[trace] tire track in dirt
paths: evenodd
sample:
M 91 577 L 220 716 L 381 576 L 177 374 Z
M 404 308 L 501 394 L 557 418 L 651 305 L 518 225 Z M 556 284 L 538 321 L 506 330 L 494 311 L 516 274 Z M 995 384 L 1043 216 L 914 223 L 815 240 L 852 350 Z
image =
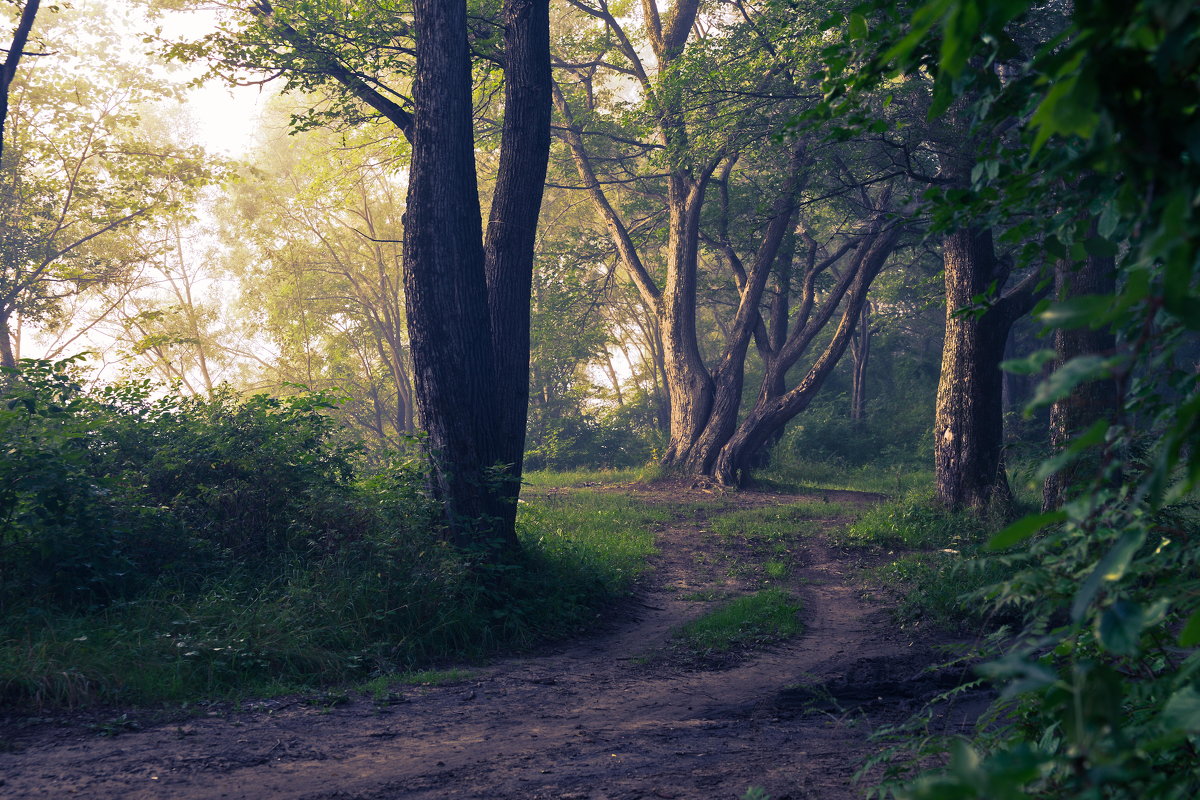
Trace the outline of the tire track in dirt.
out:
M 764 787 L 773 797 L 836 800 L 859 796 L 850 778 L 872 746 L 866 741 L 872 725 L 902 717 L 910 704 L 871 697 L 872 680 L 890 689 L 917 675 L 930 657 L 925 649 L 899 637 L 885 610 L 865 605 L 851 580 L 852 567 L 818 535 L 805 540 L 789 587 L 801 600 L 806 631 L 797 638 L 724 669 L 692 669 L 669 662 L 647 666 L 638 658 L 664 643 L 672 628 L 706 610 L 703 602 L 683 600 L 684 590 L 716 585 L 723 578 L 696 558 L 714 545 L 703 536 L 703 519 L 670 524 L 658 537 L 659 554 L 639 596 L 605 632 L 548 654 L 501 660 L 458 685 L 411 690 L 406 703 L 380 708 L 365 698 L 324 712 L 285 701 L 265 701 L 261 710 L 160 725 L 106 739 L 78 729 L 44 729 L 16 742 L 18 751 L 0 754 L 0 796 L 7 798 L 109 798 L 359 800 L 394 798 L 566 798 L 597 800 L 647 798 L 739 798 L 751 784 Z M 854 685 L 856 712 L 838 708 L 837 698 L 816 712 L 797 700 L 795 685 L 834 687 L 857 672 L 868 677 Z M 795 496 L 742 494 L 735 502 L 743 507 L 797 501 Z M 722 588 L 746 590 L 725 579 Z

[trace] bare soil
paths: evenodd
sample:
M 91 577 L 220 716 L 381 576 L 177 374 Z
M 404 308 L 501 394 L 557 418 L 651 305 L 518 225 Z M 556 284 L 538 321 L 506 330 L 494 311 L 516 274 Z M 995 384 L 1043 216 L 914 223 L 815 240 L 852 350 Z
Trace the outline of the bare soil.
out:
M 753 493 L 723 496 L 688 486 L 622 487 L 653 502 L 695 501 L 697 513 L 666 526 L 658 535 L 659 554 L 635 598 L 612 612 L 604 631 L 547 652 L 498 661 L 449 686 L 400 687 L 384 700 L 353 693 L 331 708 L 308 705 L 302 697 L 278 698 L 169 721 L 145 711 L 104 712 L 111 723 L 98 727 L 79 717 L 0 720 L 0 798 L 113 798 L 371 800 L 398 798 L 449 798 L 634 800 L 640 798 L 741 798 L 749 786 L 760 786 L 774 798 L 837 800 L 864 794 L 851 776 L 879 746 L 867 738 L 877 725 L 899 721 L 945 687 L 947 676 L 925 669 L 940 658 L 928 642 L 916 641 L 897 628 L 886 608 L 865 602 L 853 558 L 831 546 L 820 532 L 799 540 L 790 554 L 792 569 L 784 584 L 802 603 L 803 634 L 767 649 L 700 661 L 671 647 L 670 633 L 713 607 L 699 596 L 733 596 L 762 586 L 761 557 L 750 544 L 709 533 L 706 518 L 723 510 L 797 501 L 797 496 Z M 971 702 L 942 709 L 944 724 L 969 726 L 979 706 Z M 848 492 L 828 492 L 815 499 L 867 503 L 877 498 Z M 822 526 L 828 530 L 847 521 L 831 517 Z

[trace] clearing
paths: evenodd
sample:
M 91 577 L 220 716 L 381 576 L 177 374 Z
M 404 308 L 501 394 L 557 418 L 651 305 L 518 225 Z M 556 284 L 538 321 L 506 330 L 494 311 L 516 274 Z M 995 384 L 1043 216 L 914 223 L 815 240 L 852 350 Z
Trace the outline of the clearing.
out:
M 776 798 L 836 800 L 862 796 L 851 778 L 864 759 L 880 746 L 867 739 L 874 726 L 902 719 L 958 677 L 926 670 L 940 658 L 930 642 L 915 640 L 896 626 L 886 608 L 863 600 L 856 559 L 828 543 L 826 533 L 846 523 L 853 508 L 878 497 L 839 490 L 804 496 L 747 492 L 725 496 L 687 487 L 633 485 L 618 490 L 677 510 L 676 519 L 657 532 L 658 552 L 634 599 L 614 610 L 601 632 L 536 655 L 504 659 L 442 685 L 402 686 L 389 693 L 275 698 L 188 717 L 148 722 L 149 712 L 106 710 L 103 716 L 0 720 L 0 796 L 7 798 L 187 798 L 345 800 L 408 798 L 570 798 L 598 800 L 649 798 L 740 798 L 754 785 Z M 799 636 L 755 650 L 697 654 L 671 636 L 683 623 L 706 614 L 717 601 L 752 593 L 770 584 L 797 598 L 804 629 Z M 770 545 L 729 534 L 731 515 L 808 500 L 814 509 L 802 532 Z M 967 729 L 979 710 L 978 697 L 940 709 L 942 724 Z

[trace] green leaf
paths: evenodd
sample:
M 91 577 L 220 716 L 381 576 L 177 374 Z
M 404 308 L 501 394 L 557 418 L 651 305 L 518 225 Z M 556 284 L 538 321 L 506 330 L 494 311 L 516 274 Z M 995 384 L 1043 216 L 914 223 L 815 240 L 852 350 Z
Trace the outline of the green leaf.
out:
M 958 77 L 966 67 L 974 45 L 980 31 L 981 16 L 978 4 L 972 0 L 959 0 L 951 5 L 944 26 L 939 66 L 940 70 L 952 77 Z
M 1096 355 L 1087 355 L 1074 358 L 1061 366 L 1037 386 L 1034 397 L 1030 403 L 1030 408 L 1039 408 L 1058 401 L 1070 395 L 1077 386 L 1093 381 L 1111 377 L 1115 367 L 1122 363 L 1122 359 L 1117 357 L 1107 358 Z
M 1035 475 L 1035 480 L 1040 483 L 1050 476 L 1056 473 L 1078 458 L 1081 453 L 1087 449 L 1105 441 L 1110 424 L 1109 420 L 1103 419 L 1097 421 L 1085 431 L 1073 437 L 1065 448 L 1059 453 L 1043 462 L 1039 467 Z
M 1163 710 L 1163 717 L 1165 725 L 1170 729 L 1191 732 L 1200 732 L 1200 694 L 1193 686 L 1186 686 L 1173 694 L 1167 701 Z
M 1123 577 L 1132 559 L 1145 540 L 1145 531 L 1140 529 L 1126 530 L 1114 545 L 1089 575 L 1076 594 L 1071 609 L 1071 618 L 1078 623 L 1094 599 L 1103 583 L 1116 581 Z
M 1037 153 L 1052 135 L 1076 135 L 1087 140 L 1092 136 L 1100 118 L 1096 110 L 1097 88 L 1091 77 L 1077 74 L 1056 83 L 1052 86 L 1031 118 L 1030 125 L 1037 130 L 1033 146 L 1033 154 Z
M 1023 358 L 1007 360 L 1000 363 L 1001 369 L 1012 374 L 1023 375 L 1032 375 L 1041 373 L 1045 366 L 1057 357 L 1057 353 L 1051 349 L 1040 349 Z
M 992 536 L 987 543 L 987 548 L 994 551 L 1006 549 L 1026 539 L 1051 524 L 1065 520 L 1067 516 L 1063 510 L 1025 516 Z
M 1200 610 L 1198 610 L 1190 616 L 1185 625 L 1178 638 L 1179 645 L 1185 647 L 1190 647 L 1200 644 Z
M 849 18 L 849 35 L 852 40 L 858 40 L 865 39 L 868 34 L 868 28 L 866 19 L 862 14 L 852 13 Z
M 1144 611 L 1140 605 L 1130 601 L 1118 600 L 1099 617 L 1096 624 L 1096 638 L 1106 650 L 1118 655 L 1133 656 L 1138 652 L 1142 632 L 1146 621 Z
M 1089 326 L 1097 327 L 1111 317 L 1114 305 L 1114 298 L 1110 295 L 1079 295 L 1053 304 L 1039 315 L 1039 319 L 1046 327 L 1071 329 Z
M 880 57 L 880 63 L 889 64 L 895 61 L 902 71 L 910 67 L 909 61 L 917 45 L 921 43 L 932 28 L 944 17 L 954 0 L 931 0 L 913 12 L 909 25 L 909 32 Z

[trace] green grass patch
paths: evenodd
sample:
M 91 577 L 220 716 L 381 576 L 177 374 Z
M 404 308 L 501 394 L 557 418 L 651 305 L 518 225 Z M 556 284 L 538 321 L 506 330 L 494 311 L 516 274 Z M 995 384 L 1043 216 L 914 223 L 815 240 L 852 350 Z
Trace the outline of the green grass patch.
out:
M 584 469 L 563 471 L 545 470 L 527 471 L 522 478 L 526 485 L 537 487 L 575 487 L 629 483 L 645 483 L 661 478 L 662 468 L 656 464 L 649 464 L 641 467 L 618 469 Z
M 467 669 L 452 668 L 440 670 L 436 669 L 413 671 L 378 676 L 362 684 L 359 689 L 379 699 L 388 697 L 395 686 L 444 686 L 463 682 L 473 677 L 473 673 Z
M 775 541 L 794 538 L 798 535 L 811 533 L 820 527 L 814 521 L 855 515 L 860 510 L 855 505 L 817 501 L 801 501 L 784 505 L 742 510 L 723 515 L 711 521 L 710 528 L 713 532 L 724 537 L 763 541 Z
M 931 491 L 913 491 L 900 500 L 866 509 L 854 523 L 830 534 L 832 542 L 844 548 L 869 551 L 899 553 L 897 559 L 867 571 L 868 582 L 880 587 L 897 600 L 894 613 L 902 624 L 928 624 L 952 632 L 976 630 L 986 619 L 988 605 L 972 595 L 1004 578 L 1013 570 L 1008 559 L 985 552 L 984 545 L 992 532 L 1003 525 L 1003 520 L 982 520 L 967 512 L 950 512 L 938 507 Z
M 756 484 L 768 488 L 799 493 L 831 489 L 870 492 L 900 497 L 914 490 L 928 489 L 933 486 L 933 471 L 929 468 L 905 463 L 901 464 L 882 465 L 875 463 L 849 466 L 835 459 L 790 459 L 755 475 Z
M 0 704 L 21 707 L 76 707 L 100 702 L 150 704 L 274 695 L 359 682 L 372 676 L 410 675 L 436 681 L 435 673 L 419 672 L 432 665 L 471 661 L 576 633 L 595 623 L 603 608 L 628 590 L 654 549 L 653 525 L 669 519 L 669 511 L 645 506 L 622 494 L 580 491 L 522 502 L 517 526 L 528 558 L 505 576 L 511 593 L 499 600 L 477 583 L 459 555 L 419 525 L 391 532 L 385 527 L 363 532 L 363 539 L 324 556 L 285 559 L 276 566 L 218 575 L 197 588 L 164 582 L 134 597 L 99 608 L 67 610 L 28 606 L 0 621 Z
M 841 547 L 867 549 L 891 549 L 974 548 L 985 539 L 988 526 L 967 512 L 952 513 L 937 507 L 932 494 L 922 491 L 911 493 L 901 500 L 865 509 L 854 523 L 832 534 L 832 541 Z
M 799 604 L 783 590 L 772 588 L 736 598 L 705 615 L 682 626 L 673 637 L 675 643 L 697 656 L 726 653 L 736 649 L 748 649 L 780 641 L 798 634 L 804 629 L 798 617 Z

